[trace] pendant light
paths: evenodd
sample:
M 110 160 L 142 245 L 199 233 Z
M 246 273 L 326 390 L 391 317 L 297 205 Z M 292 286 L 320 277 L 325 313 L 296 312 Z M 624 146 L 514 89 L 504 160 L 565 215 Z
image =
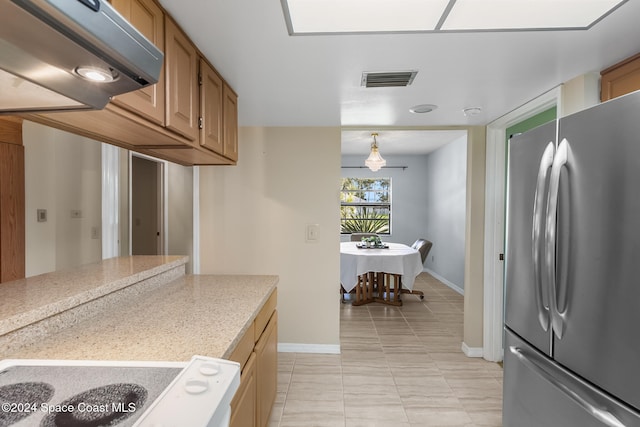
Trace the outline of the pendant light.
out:
M 378 147 L 376 137 L 379 135 L 376 133 L 372 133 L 373 141 L 371 145 L 371 151 L 368 158 L 365 160 L 365 164 L 370 170 L 375 172 L 379 170 L 386 165 L 386 160 L 381 157 Z

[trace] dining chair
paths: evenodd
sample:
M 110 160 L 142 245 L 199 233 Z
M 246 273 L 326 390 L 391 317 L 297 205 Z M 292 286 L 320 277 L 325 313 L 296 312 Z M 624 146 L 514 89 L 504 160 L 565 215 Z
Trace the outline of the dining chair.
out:
M 421 256 L 422 264 L 426 261 L 427 256 L 433 244 L 432 242 L 422 238 L 418 238 L 411 246 L 412 248 L 418 250 Z M 401 289 L 401 293 L 411 294 L 419 296 L 421 300 L 424 299 L 424 292 L 417 290 Z

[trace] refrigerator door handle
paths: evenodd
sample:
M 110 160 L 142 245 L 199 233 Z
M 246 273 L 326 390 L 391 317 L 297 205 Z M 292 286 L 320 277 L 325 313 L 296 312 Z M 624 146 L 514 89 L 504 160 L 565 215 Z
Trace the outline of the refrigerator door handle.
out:
M 542 275 L 540 255 L 541 243 L 541 236 L 543 228 L 543 212 L 545 205 L 544 200 L 545 188 L 548 176 L 553 163 L 555 147 L 554 142 L 549 142 L 542 155 L 540 162 L 534 198 L 534 202 L 532 232 L 532 250 L 534 274 L 536 304 L 538 316 L 538 320 L 543 330 L 547 331 L 549 327 L 549 307 L 543 299 L 542 284 Z
M 597 402 L 597 397 L 592 399 L 590 390 L 583 388 L 580 383 L 569 378 L 572 387 L 568 386 L 564 381 L 558 379 L 558 372 L 549 372 L 544 365 L 550 363 L 545 360 L 539 355 L 534 353 L 528 352 L 516 346 L 510 346 L 509 351 L 525 366 L 533 372 L 541 377 L 552 385 L 581 407 L 585 411 L 608 427 L 627 427 L 616 416 L 606 409 L 602 408 Z
M 557 221 L 557 215 L 559 194 L 560 174 L 563 167 L 567 164 L 569 151 L 567 139 L 563 139 L 560 143 L 556 152 L 551 170 L 547 207 L 545 234 L 545 262 L 547 283 L 549 284 L 549 299 L 552 328 L 556 337 L 560 340 L 563 336 L 565 320 L 564 314 L 559 312 L 557 300 L 556 261 Z

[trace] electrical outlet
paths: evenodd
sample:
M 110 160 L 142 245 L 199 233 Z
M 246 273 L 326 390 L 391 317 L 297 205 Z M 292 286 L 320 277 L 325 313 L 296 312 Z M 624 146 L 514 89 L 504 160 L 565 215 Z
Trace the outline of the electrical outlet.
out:
M 100 237 L 100 228 L 97 226 L 93 226 L 91 229 L 91 238 L 94 239 L 99 239 Z
M 37 222 L 46 222 L 47 220 L 47 210 L 45 209 L 37 209 Z

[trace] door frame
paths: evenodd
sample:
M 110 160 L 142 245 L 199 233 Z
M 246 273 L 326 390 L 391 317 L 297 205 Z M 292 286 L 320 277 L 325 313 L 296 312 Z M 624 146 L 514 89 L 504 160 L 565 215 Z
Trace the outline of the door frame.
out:
M 563 84 L 556 87 L 499 118 L 487 125 L 486 156 L 485 216 L 484 267 L 483 286 L 484 290 L 483 329 L 483 358 L 489 361 L 502 361 L 504 352 L 503 347 L 504 292 L 504 262 L 499 256 L 504 254 L 505 236 L 504 230 L 505 224 L 506 158 L 506 129 L 555 106 L 557 110 L 557 117 L 561 116 L 561 104 Z
M 145 154 L 129 151 L 129 184 L 128 188 L 129 218 L 129 254 L 132 254 L 132 247 L 133 243 L 132 238 L 133 217 L 132 206 L 132 194 L 133 176 L 132 172 L 133 166 L 133 157 L 143 158 L 143 159 L 154 162 L 158 164 L 158 221 L 161 226 L 157 227 L 161 230 L 160 238 L 158 241 L 158 254 L 164 255 L 168 255 L 168 203 L 168 183 L 166 178 L 168 168 L 167 161 L 156 158 Z

